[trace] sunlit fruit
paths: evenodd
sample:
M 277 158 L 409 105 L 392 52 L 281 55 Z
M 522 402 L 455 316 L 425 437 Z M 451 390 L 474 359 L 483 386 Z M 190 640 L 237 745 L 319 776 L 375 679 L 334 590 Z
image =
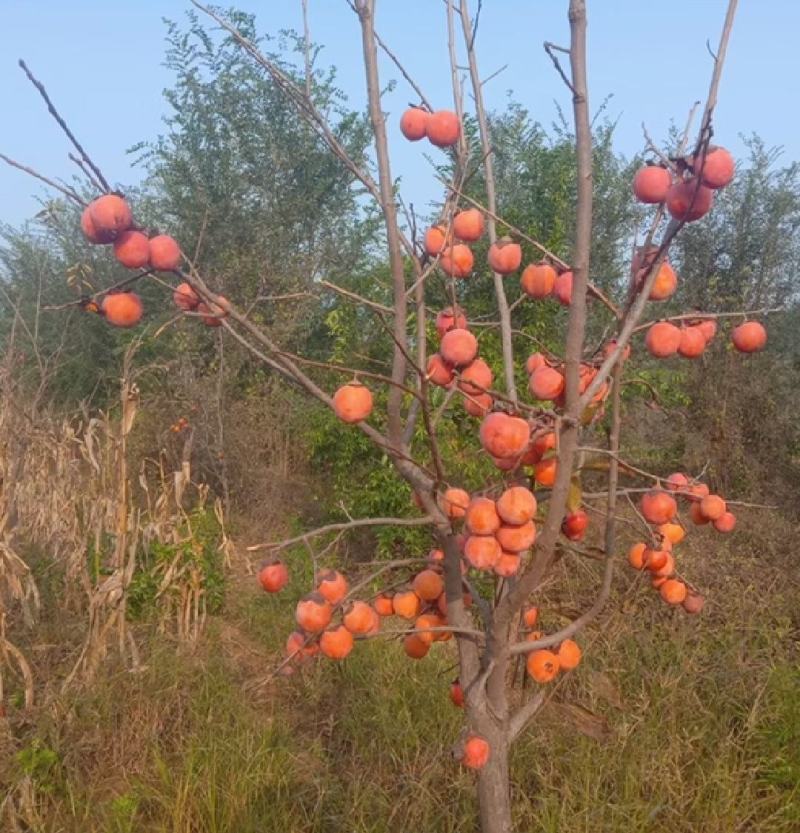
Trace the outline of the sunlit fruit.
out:
M 297 603 L 295 616 L 297 623 L 304 632 L 311 633 L 316 633 L 325 629 L 330 623 L 333 611 L 330 603 L 319 593 L 315 592 L 304 597 Z
M 495 502 L 489 498 L 483 497 L 476 497 L 471 500 L 466 512 L 465 523 L 470 532 L 477 535 L 491 535 L 500 527 L 501 520 L 496 510 Z
M 638 201 L 645 204 L 657 204 L 665 200 L 672 181 L 670 172 L 665 168 L 654 165 L 647 165 L 636 172 L 633 181 L 633 193 Z
M 471 769 L 478 770 L 484 767 L 488 761 L 490 756 L 490 747 L 487 741 L 482 737 L 478 735 L 470 735 L 464 743 L 461 761 L 463 765 Z
M 345 626 L 341 625 L 327 629 L 321 634 L 319 642 L 321 653 L 330 658 L 339 660 L 345 658 L 352 650 L 354 642 L 352 633 Z
M 674 498 L 669 494 L 663 491 L 657 490 L 653 490 L 644 494 L 641 499 L 640 506 L 641 512 L 644 517 L 649 523 L 658 525 L 670 522 L 675 516 L 677 512 L 677 505 Z
M 709 147 L 706 153 L 694 158 L 692 164 L 695 174 L 701 177 L 703 184 L 712 189 L 719 189 L 725 187 L 733 180 L 735 171 L 735 162 L 733 157 L 726 149 L 719 147 Z
M 693 222 L 704 216 L 711 209 L 713 202 L 714 192 L 694 179 L 690 179 L 678 182 L 671 186 L 668 192 L 666 202 L 667 208 L 671 216 L 679 221 Z
M 460 328 L 455 328 L 447 331 L 441 339 L 439 352 L 443 359 L 454 367 L 459 368 L 467 366 L 476 358 L 478 350 L 477 338 L 468 330 Z
M 537 502 L 533 493 L 527 488 L 523 486 L 514 486 L 505 490 L 498 499 L 496 503 L 496 513 L 504 523 L 518 525 L 533 520 L 537 510 Z
M 446 147 L 454 145 L 459 139 L 461 132 L 461 124 L 456 113 L 446 110 L 439 110 L 430 114 L 427 124 L 427 135 L 431 143 L 439 147 Z
M 406 590 L 395 593 L 392 599 L 394 614 L 406 619 L 414 619 L 419 615 L 420 609 L 420 597 L 412 590 Z
M 372 616 L 375 612 L 371 606 L 365 602 L 361 601 L 355 601 L 350 604 L 345 612 L 342 620 L 345 627 L 353 634 L 365 634 L 369 632 L 373 626 L 374 621 Z
M 767 338 L 767 334 L 765 328 L 759 322 L 753 321 L 748 321 L 738 326 L 733 330 L 731 335 L 734 346 L 739 352 L 748 353 L 758 352 L 763 349 L 766 344 Z
M 441 509 L 449 518 L 454 519 L 464 517 L 470 502 L 470 496 L 465 490 L 458 488 L 448 488 L 443 492 L 438 501 Z
M 543 683 L 551 682 L 556 676 L 560 668 L 560 662 L 558 656 L 550 650 L 536 650 L 529 653 L 526 663 L 526 667 L 529 674 L 536 682 Z
M 284 563 L 280 561 L 275 561 L 264 564 L 259 571 L 258 576 L 259 581 L 263 589 L 268 592 L 273 593 L 279 592 L 287 583 L 289 578 L 288 571 Z
M 421 108 L 414 107 L 406 109 L 403 114 L 400 121 L 400 129 L 405 138 L 411 141 L 419 141 L 427 135 L 427 127 L 429 119 L 429 113 Z
M 534 299 L 543 299 L 549 297 L 552 293 L 554 288 L 556 277 L 556 271 L 550 264 L 544 262 L 536 264 L 530 264 L 523 270 L 520 281 L 522 290 L 525 294 Z
M 566 639 L 561 644 L 558 650 L 557 654 L 560 666 L 560 670 L 571 670 L 577 667 L 581 660 L 582 652 L 577 643 L 570 639 Z
M 474 242 L 481 238 L 484 232 L 484 219 L 482 214 L 476 207 L 458 212 L 454 217 L 452 226 L 455 236 L 459 239 L 468 242 Z
M 473 269 L 474 263 L 474 257 L 470 248 L 466 244 L 458 243 L 444 249 L 440 257 L 439 264 L 442 270 L 448 275 L 455 278 L 467 278 Z
M 439 255 L 444 251 L 448 244 L 448 239 L 445 227 L 441 225 L 436 225 L 427 230 L 424 237 L 424 246 L 426 253 L 432 257 Z
M 502 238 L 490 246 L 488 253 L 488 263 L 491 269 L 495 272 L 502 275 L 510 274 L 517 270 L 521 264 L 522 254 L 521 246 L 513 241 L 509 238 Z
M 143 305 L 138 295 L 132 292 L 118 292 L 104 296 L 101 305 L 101 309 L 107 321 L 112 325 L 123 328 L 129 328 L 138 324 L 143 315 Z
M 336 416 L 345 423 L 352 424 L 366 419 L 371 413 L 373 406 L 373 395 L 367 387 L 357 382 L 351 382 L 339 388 L 335 393 L 333 399 L 333 406 Z
M 149 245 L 149 257 L 151 268 L 162 271 L 172 271 L 178 269 L 182 258 L 179 245 L 170 235 L 158 235 L 151 239 Z
M 660 586 L 659 591 L 663 600 L 671 605 L 678 605 L 684 602 L 687 596 L 687 588 L 684 582 L 677 579 L 668 579 Z
M 502 554 L 502 548 L 495 536 L 491 535 L 471 535 L 465 540 L 464 551 L 464 557 L 471 566 L 479 570 L 488 570 L 494 566 Z
M 115 257 L 125 268 L 136 269 L 147 267 L 149 263 L 150 253 L 149 241 L 146 235 L 136 230 L 126 230 L 118 235 L 113 245 Z
M 681 336 L 681 330 L 669 322 L 661 321 L 654 324 L 648 329 L 645 340 L 646 347 L 653 356 L 660 358 L 665 358 L 675 354 L 680 346 Z
M 435 321 L 435 326 L 440 340 L 448 330 L 456 328 L 459 329 L 467 329 L 467 320 L 462 310 L 458 308 L 446 307 L 437 314 Z
M 329 602 L 335 605 L 342 601 L 348 592 L 349 586 L 347 580 L 343 574 L 336 570 L 327 569 L 319 572 L 317 576 L 317 591 Z
M 530 438 L 530 425 L 523 419 L 500 412 L 488 414 L 481 423 L 480 438 L 483 448 L 495 457 L 502 458 L 514 457 L 523 453 L 527 448 Z

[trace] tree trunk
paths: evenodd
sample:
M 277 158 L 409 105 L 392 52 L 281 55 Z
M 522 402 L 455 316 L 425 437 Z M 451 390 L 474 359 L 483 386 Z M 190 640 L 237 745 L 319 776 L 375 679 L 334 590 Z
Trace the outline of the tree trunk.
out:
M 478 794 L 480 825 L 481 833 L 512 833 L 509 764 L 509 745 L 502 729 L 498 729 L 490 734 L 484 733 L 490 744 L 491 752 L 488 762 L 479 772 L 478 783 Z

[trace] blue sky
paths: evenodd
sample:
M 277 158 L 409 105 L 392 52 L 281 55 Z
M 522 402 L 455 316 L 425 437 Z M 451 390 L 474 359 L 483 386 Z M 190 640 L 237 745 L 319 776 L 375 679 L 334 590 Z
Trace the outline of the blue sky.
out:
M 0 151 L 54 177 L 71 175 L 66 141 L 15 63 L 22 56 L 45 84 L 72 127 L 112 182 L 123 184 L 137 181 L 142 172 L 132 168 L 124 150 L 140 140 L 154 138 L 163 128 L 163 91 L 173 81 L 163 65 L 165 18 L 181 21 L 190 6 L 187 0 L 139 0 L 129 3 L 88 0 L 0 0 Z M 672 119 L 682 123 L 692 102 L 706 95 L 711 67 L 705 39 L 716 45 L 727 0 L 673 0 L 668 4 L 630 0 L 589 0 L 590 101 L 595 108 L 610 94 L 609 115 L 619 119 L 617 146 L 628 156 L 642 149 L 642 120 L 654 136 L 664 136 Z M 800 4 L 793 0 L 741 0 L 721 89 L 716 123 L 717 141 L 739 153 L 742 149 L 740 135 L 757 131 L 769 145 L 784 146 L 786 161 L 800 159 L 800 126 L 793 94 L 800 71 L 796 34 L 800 27 Z M 567 0 L 484 0 L 477 50 L 484 77 L 507 63 L 507 68 L 486 86 L 488 106 L 500 109 L 510 94 L 546 125 L 555 118 L 555 99 L 569 112 L 570 100 L 541 47 L 543 40 L 568 43 Z M 437 0 L 378 0 L 377 27 L 437 107 L 453 106 L 445 42 L 444 4 Z M 355 107 L 362 107 L 365 99 L 357 21 L 343 0 L 309 0 L 312 38 L 324 46 L 319 62 L 336 65 L 340 84 Z M 397 118 L 413 95 L 393 67 L 383 63 L 383 81 L 398 78 L 397 88 L 383 102 L 390 116 L 394 174 L 403 177 L 405 199 L 420 205 L 438 196 L 420 146 L 403 141 L 396 128 Z M 43 192 L 31 178 L 0 164 L 0 222 L 18 224 L 36 212 Z M 300 0 L 240 0 L 236 7 L 257 13 L 261 32 L 301 27 Z

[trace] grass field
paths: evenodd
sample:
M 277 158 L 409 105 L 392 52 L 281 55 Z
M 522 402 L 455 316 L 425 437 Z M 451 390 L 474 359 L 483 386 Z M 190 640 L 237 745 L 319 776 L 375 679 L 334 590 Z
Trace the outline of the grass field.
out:
M 228 587 L 224 614 L 211 620 L 201 643 L 190 651 L 140 627 L 139 640 L 146 648 L 146 668 L 135 675 L 108 662 L 94 686 L 73 691 L 28 714 L 12 711 L 0 747 L 0 784 L 18 808 L 18 829 L 66 833 L 141 831 L 145 833 L 325 833 L 412 830 L 441 833 L 476 829 L 472 776 L 452 763 L 448 750 L 459 732 L 460 716 L 446 695 L 454 661 L 453 642 L 440 646 L 421 662 L 407 661 L 396 643 L 382 640 L 361 645 L 343 664 L 320 663 L 290 678 L 269 676 L 291 624 L 292 600 L 303 588 L 293 586 L 285 598 L 264 597 L 240 579 Z M 713 539 L 700 533 L 682 556 L 686 571 L 709 591 L 707 610 L 694 619 L 665 608 L 629 571 L 621 568 L 607 613 L 584 635 L 585 662 L 553 690 L 552 700 L 515 749 L 512 766 L 517 829 L 555 833 L 751 833 L 796 833 L 800 828 L 800 697 L 798 571 L 791 559 L 753 533 L 714 541 L 712 553 L 701 549 Z M 39 678 L 50 673 L 55 681 L 67 658 L 70 627 L 56 616 L 39 631 L 42 647 L 29 646 Z M 569 597 L 545 601 L 556 611 L 569 611 Z

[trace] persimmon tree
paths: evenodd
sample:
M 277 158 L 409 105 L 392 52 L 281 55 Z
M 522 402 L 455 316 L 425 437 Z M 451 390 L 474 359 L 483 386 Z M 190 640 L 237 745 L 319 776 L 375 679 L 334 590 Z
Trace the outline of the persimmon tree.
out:
M 549 684 L 581 662 L 580 632 L 600 614 L 609 596 L 618 553 L 617 516 L 623 504 L 630 508 L 643 537 L 626 555 L 631 566 L 649 578 L 661 601 L 693 615 L 703 610 L 703 595 L 681 570 L 675 548 L 688 530 L 679 517 L 678 500 L 684 501 L 693 524 L 711 524 L 723 534 L 736 524 L 728 503 L 695 477 L 649 472 L 620 456 L 623 375 L 643 347 L 657 359 L 697 358 L 730 318 L 734 348 L 745 354 L 763 349 L 767 333 L 757 318 L 775 310 L 763 309 L 721 314 L 702 310 L 659 319 L 657 305 L 674 294 L 679 279 L 669 261 L 670 247 L 685 226 L 713 210 L 714 194 L 735 176 L 732 155 L 712 142 L 717 95 L 737 2 L 729 2 L 697 135 L 691 140 L 693 110 L 677 147 L 664 152 L 645 136 L 652 161 L 631 182 L 635 198 L 652 209 L 633 254 L 627 288 L 609 296 L 592 280 L 593 146 L 588 93 L 585 0 L 569 0 L 570 44 L 544 46 L 572 98 L 577 192 L 571 250 L 554 252 L 499 215 L 491 131 L 477 58 L 478 24 L 466 0 L 444 2 L 453 90 L 452 108 L 437 109 L 375 29 L 376 0 L 348 1 L 361 32 L 369 116 L 374 142 L 374 164 L 351 154 L 311 95 L 311 48 L 307 35 L 305 80 L 263 52 L 230 18 L 194 0 L 193 5 L 216 22 L 267 76 L 347 173 L 378 206 L 383 216 L 391 305 L 320 278 L 320 285 L 375 319 L 391 350 L 390 372 L 310 359 L 286 349 L 211 276 L 202 275 L 174 238 L 137 225 L 129 201 L 112 189 L 53 107 L 42 85 L 30 76 L 74 144 L 82 170 L 99 194 L 93 201 L 5 156 L 3 160 L 43 179 L 81 207 L 83 232 L 91 243 L 112 245 L 118 261 L 133 271 L 128 279 L 81 298 L 77 305 L 119 327 L 137 326 L 146 312 L 132 285 L 148 279 L 169 286 L 179 318 L 221 329 L 269 368 L 327 407 L 381 450 L 413 492 L 419 516 L 350 518 L 285 540 L 249 547 L 271 555 L 258 574 L 265 591 L 278 592 L 286 586 L 291 568 L 279 556 L 297 543 L 309 547 L 320 566 L 309 594 L 300 600 L 279 672 L 293 673 L 316 655 L 343 660 L 362 638 L 397 637 L 410 659 L 423 659 L 440 641 L 456 643 L 459 671 L 450 691 L 454 704 L 464 709 L 464 733 L 453 742 L 456 758 L 476 771 L 481 828 L 487 833 L 512 830 L 509 749 L 550 697 Z M 424 233 L 396 190 L 382 105 L 379 55 L 382 49 L 410 84 L 415 100 L 399 121 L 404 136 L 450 156 L 440 216 Z M 430 530 L 431 553 L 386 561 L 348 576 L 323 566 L 330 544 L 318 552 L 316 544 L 364 527 L 410 527 Z M 601 566 L 590 606 L 549 634 L 537 630 L 539 595 L 561 557 L 591 558 Z M 469 492 L 441 448 L 442 425 L 463 406 L 495 473 Z M 569 309 L 562 351 L 530 350 L 531 337 L 514 325 L 520 306 L 555 302 Z M 496 310 L 493 320 L 472 321 L 462 301 L 465 286 L 481 279 L 491 283 Z M 488 333 L 498 335 L 500 360 L 494 368 L 479 353 Z M 476 141 L 468 141 L 463 84 L 471 89 Z M 598 345 L 586 340 L 589 313 L 606 328 Z M 590 492 L 584 485 L 600 459 L 606 487 Z M 469 182 L 480 174 L 486 196 L 469 197 Z M 589 445 L 599 425 L 606 428 L 607 445 Z M 517 686 L 521 663 L 535 686 Z M 474 256 L 486 239 L 488 268 Z M 600 545 L 581 544 L 592 526 Z M 521 290 L 510 304 L 509 294 L 518 274 Z M 434 297 L 450 299 L 446 308 L 430 308 Z M 523 251 L 538 253 L 532 262 L 523 262 Z M 385 628 L 387 616 L 400 622 Z

